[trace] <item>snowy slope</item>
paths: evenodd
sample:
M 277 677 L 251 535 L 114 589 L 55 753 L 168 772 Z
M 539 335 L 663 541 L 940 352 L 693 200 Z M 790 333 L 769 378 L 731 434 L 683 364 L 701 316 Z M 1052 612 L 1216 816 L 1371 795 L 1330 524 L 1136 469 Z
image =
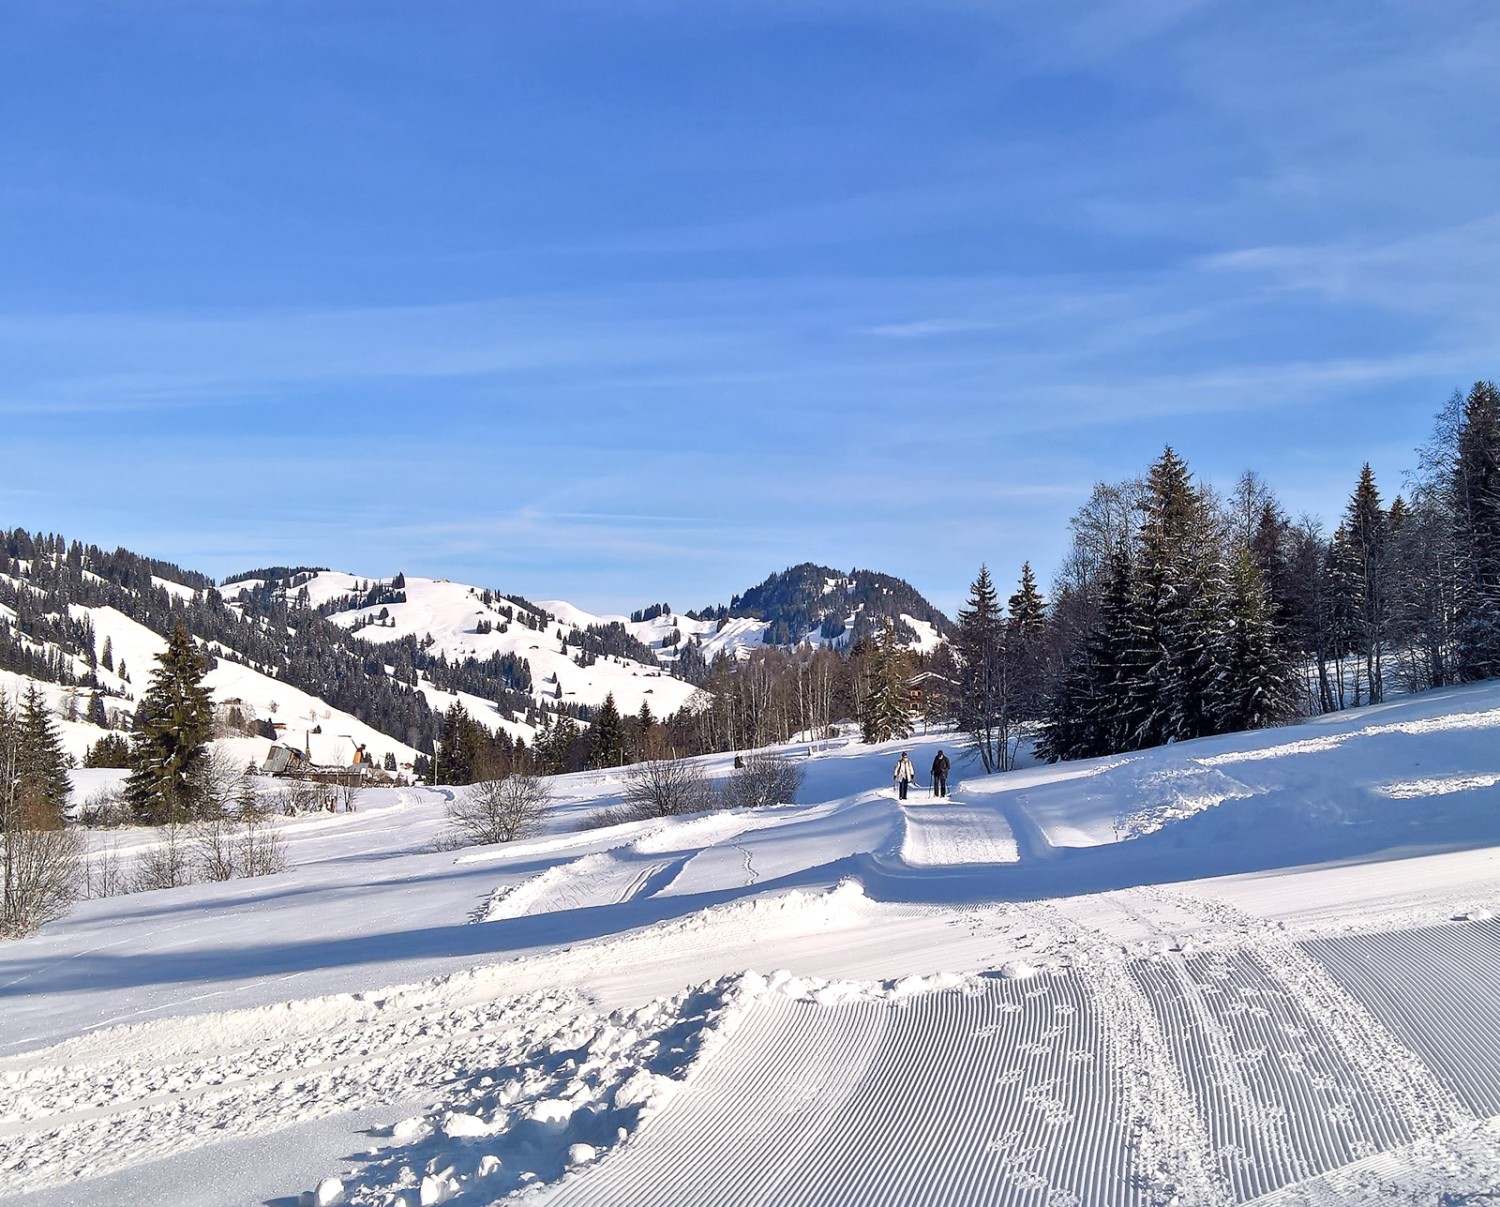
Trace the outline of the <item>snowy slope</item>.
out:
M 960 763 L 948 804 L 894 800 L 888 776 L 901 744 L 789 750 L 807 774 L 797 805 L 576 830 L 581 818 L 620 799 L 621 771 L 562 776 L 546 834 L 511 846 L 432 851 L 450 789 L 371 789 L 353 813 L 283 822 L 296 869 L 282 876 L 88 902 L 37 936 L 0 947 L 0 1175 L 19 1204 L 289 1201 L 333 1177 L 347 1203 L 486 1202 L 517 1191 L 525 1202 L 561 1204 L 1328 1204 L 1460 1202 L 1500 1182 L 1500 685 L 1423 696 L 1295 727 L 987 778 Z M 949 734 L 906 742 L 922 772 Z M 729 775 L 728 756 L 703 760 L 711 776 Z M 151 834 L 110 838 L 138 851 Z
M 331 620 L 375 644 L 408 636 L 433 638 L 433 649 L 456 661 L 470 656 L 482 660 L 497 654 L 515 654 L 527 660 L 532 670 L 534 699 L 597 706 L 611 691 L 621 712 L 637 712 L 644 701 L 657 716 L 675 712 L 696 690 L 657 667 L 619 658 L 601 657 L 590 667 L 577 664 L 576 634 L 601 619 L 562 606 L 553 620 L 550 605 L 540 605 L 541 613 L 496 595 L 487 606 L 480 588 L 459 583 L 405 576 L 405 602 L 336 612 Z M 353 594 L 361 583 L 380 582 L 330 570 L 314 574 L 306 584 L 309 600 L 315 606 Z M 502 723 L 514 735 L 530 736 L 531 729 L 497 713 L 492 702 L 469 710 L 493 728 Z M 259 580 L 248 580 L 225 587 L 226 598 L 233 599 L 237 591 L 259 585 Z M 445 708 L 453 696 L 429 692 L 434 707 Z M 539 627 L 527 627 L 518 617 L 528 614 Z M 477 631 L 482 620 L 494 627 L 488 633 Z M 385 611 L 388 623 L 369 624 Z M 509 611 L 518 618 L 507 623 L 501 609 Z M 570 643 L 570 653 L 562 653 L 563 641 Z
M 356 745 L 365 745 L 377 762 L 390 752 L 402 763 L 413 761 L 416 751 L 314 697 L 244 665 L 222 657 L 204 680 L 216 703 L 244 700 L 253 716 L 286 724 L 282 740 L 299 748 L 308 747 L 315 762 L 327 764 L 349 764 Z M 106 637 L 112 642 L 117 667 L 121 658 L 126 659 L 136 693 L 144 691 L 159 654 L 166 648 L 166 640 L 112 608 L 76 609 L 90 614 L 101 648 Z M 263 760 L 270 744 L 263 739 L 235 738 L 220 743 L 240 761 Z M 100 678 L 109 682 L 109 673 L 101 671 Z

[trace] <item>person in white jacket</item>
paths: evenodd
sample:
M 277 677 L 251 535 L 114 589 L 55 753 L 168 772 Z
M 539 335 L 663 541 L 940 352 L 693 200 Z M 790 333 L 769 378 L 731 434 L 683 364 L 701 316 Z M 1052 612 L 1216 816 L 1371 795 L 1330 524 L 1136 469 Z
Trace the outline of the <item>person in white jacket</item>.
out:
M 903 751 L 895 768 L 893 777 L 897 785 L 899 798 L 904 802 L 907 798 L 909 785 L 915 780 L 915 770 L 907 753 Z

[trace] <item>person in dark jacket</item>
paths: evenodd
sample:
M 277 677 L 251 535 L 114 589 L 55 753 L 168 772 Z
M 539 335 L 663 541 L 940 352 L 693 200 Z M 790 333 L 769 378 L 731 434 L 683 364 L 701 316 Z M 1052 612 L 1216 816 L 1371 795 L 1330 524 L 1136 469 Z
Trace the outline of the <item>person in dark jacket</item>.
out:
M 931 770 L 933 785 L 932 790 L 934 797 L 947 797 L 947 782 L 950 765 L 949 760 L 943 751 L 939 750 L 933 762 Z

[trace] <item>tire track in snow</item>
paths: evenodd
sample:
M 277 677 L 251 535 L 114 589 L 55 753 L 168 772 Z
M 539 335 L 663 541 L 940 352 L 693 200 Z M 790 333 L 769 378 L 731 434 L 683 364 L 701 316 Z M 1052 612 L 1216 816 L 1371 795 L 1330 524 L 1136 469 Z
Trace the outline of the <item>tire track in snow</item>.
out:
M 624 903 L 638 896 L 656 892 L 670 882 L 687 861 L 687 856 L 671 861 L 658 860 L 648 861 L 623 859 L 612 852 L 601 852 L 557 865 L 515 885 L 509 885 L 495 891 L 474 916 L 474 921 L 483 922 Z

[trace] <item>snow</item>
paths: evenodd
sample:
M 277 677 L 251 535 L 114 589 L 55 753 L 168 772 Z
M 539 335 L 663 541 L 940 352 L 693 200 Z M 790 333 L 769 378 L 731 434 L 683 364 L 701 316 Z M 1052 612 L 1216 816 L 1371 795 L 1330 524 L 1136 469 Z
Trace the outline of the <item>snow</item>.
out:
M 634 1203 L 1415 1204 L 1489 1193 L 1500 1178 L 1500 685 L 1475 685 L 1272 731 L 990 777 L 955 759 L 951 800 L 894 800 L 889 771 L 904 748 L 923 769 L 954 734 L 824 750 L 787 747 L 806 772 L 796 805 L 577 828 L 624 792 L 621 770 L 559 777 L 545 833 L 515 845 L 434 850 L 453 788 L 367 789 L 355 813 L 278 820 L 294 869 L 282 875 L 89 901 L 37 935 L 0 946 L 0 1182 L 22 1207 L 127 1202 L 423 1202 Z M 130 861 L 161 839 L 147 830 L 88 835 Z M 145 673 L 144 639 L 121 626 L 114 645 Z M 702 760 L 710 777 L 730 775 L 730 755 Z
M 454 661 L 511 654 L 525 658 L 531 667 L 534 699 L 555 701 L 560 680 L 563 701 L 597 707 L 611 691 L 621 712 L 637 712 L 644 701 L 660 717 L 680 708 L 697 689 L 671 676 L 660 666 L 600 656 L 592 666 L 580 667 L 576 662 L 575 634 L 587 626 L 606 621 L 559 602 L 537 605 L 543 612 L 533 612 L 496 594 L 486 606 L 481 587 L 437 579 L 405 576 L 405 602 L 335 612 L 330 619 L 347 629 L 359 625 L 358 637 L 377 644 L 410 636 L 421 640 L 431 635 L 434 650 Z M 310 602 L 316 606 L 354 593 L 361 584 L 389 583 L 391 579 L 363 578 L 342 572 L 324 571 L 312 575 L 305 585 Z M 491 728 L 503 728 L 512 736 L 533 737 L 533 728 L 497 712 L 493 702 L 465 696 L 465 709 Z M 445 708 L 454 696 L 428 688 L 427 695 L 435 707 Z M 503 634 L 499 629 L 505 622 L 502 607 L 518 615 Z M 540 630 L 521 624 L 519 617 L 523 612 L 542 624 Z M 229 598 L 254 584 L 238 583 L 224 588 Z M 492 626 L 489 633 L 477 632 L 481 620 Z M 571 646 L 567 655 L 560 649 L 565 638 Z M 388 619 L 370 625 L 384 611 Z
M 417 751 L 311 695 L 238 662 L 221 657 L 204 680 L 217 704 L 243 700 L 252 716 L 284 724 L 286 730 L 278 739 L 300 748 L 307 747 L 316 763 L 346 765 L 351 762 L 356 746 L 363 745 L 378 764 L 387 752 L 395 755 L 399 764 L 413 762 Z M 127 662 L 132 684 L 119 686 L 138 695 L 145 690 L 159 654 L 167 648 L 165 639 L 111 607 L 76 610 L 90 614 L 100 650 L 107 636 L 112 645 L 117 669 L 122 659 Z M 239 763 L 263 761 L 271 744 L 266 738 L 227 738 L 222 744 Z M 102 731 L 89 728 L 94 737 L 82 743 L 85 749 Z M 101 671 L 100 678 L 108 683 L 111 676 Z

